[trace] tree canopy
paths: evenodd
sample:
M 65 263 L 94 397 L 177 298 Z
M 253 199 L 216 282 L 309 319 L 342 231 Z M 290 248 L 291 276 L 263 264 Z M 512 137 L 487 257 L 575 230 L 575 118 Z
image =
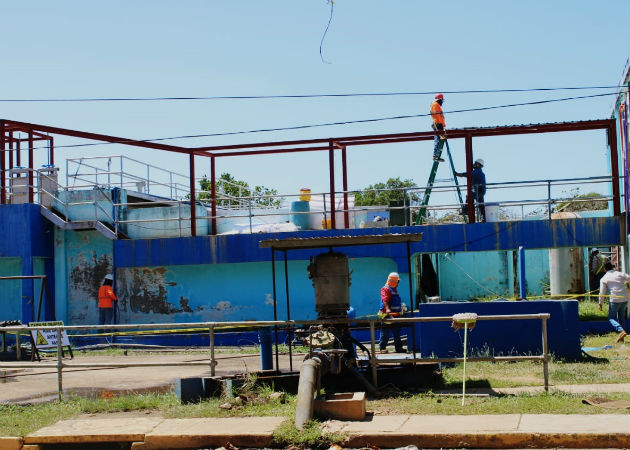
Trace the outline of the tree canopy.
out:
M 283 199 L 276 197 L 267 197 L 278 195 L 277 190 L 262 186 L 256 186 L 252 189 L 247 182 L 235 178 L 229 173 L 222 173 L 216 182 L 217 199 L 219 204 L 223 206 L 234 207 L 246 207 L 251 203 L 252 206 L 279 207 Z M 198 199 L 211 199 L 211 181 L 205 174 L 199 182 L 202 192 L 199 193 Z
M 381 182 L 371 185 L 355 194 L 355 205 L 360 206 L 383 205 L 389 205 L 389 201 L 398 201 L 403 200 L 404 189 L 417 187 L 417 185 L 410 179 L 401 180 L 399 176 L 395 178 L 389 178 L 385 183 Z

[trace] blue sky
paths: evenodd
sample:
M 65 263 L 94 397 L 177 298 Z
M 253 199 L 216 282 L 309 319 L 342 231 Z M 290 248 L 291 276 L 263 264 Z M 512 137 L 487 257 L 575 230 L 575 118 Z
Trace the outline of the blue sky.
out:
M 630 51 L 630 6 L 628 0 L 584 1 L 415 1 L 335 0 L 333 20 L 323 45 L 324 64 L 319 55 L 319 44 L 331 11 L 327 0 L 137 1 L 41 1 L 5 3 L 0 37 L 5 47 L 0 99 L 260 95 L 458 90 L 617 85 Z M 0 103 L 0 117 L 139 139 L 280 127 L 426 113 L 433 96 L 390 97 L 111 103 Z M 475 157 L 485 158 L 489 182 L 602 175 L 607 171 L 603 131 L 475 140 Z M 328 188 L 327 154 L 321 153 L 296 156 L 219 159 L 217 168 L 255 185 L 264 185 L 288 194 L 306 186 L 317 192 Z M 432 143 L 420 143 L 352 149 L 349 153 L 350 189 L 358 189 L 390 177 L 410 178 L 422 185 L 429 176 Z M 447 115 L 447 127 L 486 126 L 608 118 L 614 97 L 602 98 Z M 429 130 L 429 118 L 418 118 L 291 131 L 176 141 L 182 145 L 208 145 Z M 598 93 L 606 91 L 560 91 L 543 93 L 447 94 L 445 111 Z M 58 149 L 58 158 L 124 153 L 185 174 L 187 158 L 160 152 L 97 146 L 78 149 Z M 464 170 L 463 141 L 451 142 L 457 167 Z M 208 172 L 209 162 L 198 158 L 198 176 Z M 446 167 L 441 167 L 438 177 L 448 177 Z M 58 145 L 75 141 L 59 138 Z

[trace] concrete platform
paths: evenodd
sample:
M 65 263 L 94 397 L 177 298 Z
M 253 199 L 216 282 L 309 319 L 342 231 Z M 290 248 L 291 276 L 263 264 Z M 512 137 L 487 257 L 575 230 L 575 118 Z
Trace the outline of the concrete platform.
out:
M 418 415 L 373 416 L 363 421 L 353 422 L 331 420 L 322 425 L 323 431 L 344 433 L 348 437 L 341 445 L 351 448 L 361 448 L 369 444 L 384 448 L 392 448 L 413 445 L 423 448 L 486 448 L 490 449 L 527 448 L 630 448 L 630 416 L 626 414 L 576 415 L 548 415 L 511 414 L 474 416 Z M 273 432 L 286 418 L 280 417 L 208 418 L 168 419 L 139 417 L 132 420 L 99 418 L 62 421 L 25 437 L 24 446 L 50 444 L 122 442 L 132 443 L 132 449 L 139 450 L 216 447 L 222 446 L 229 442 L 238 447 L 263 448 L 272 445 Z M 5 441 L 14 448 L 19 449 L 15 441 Z

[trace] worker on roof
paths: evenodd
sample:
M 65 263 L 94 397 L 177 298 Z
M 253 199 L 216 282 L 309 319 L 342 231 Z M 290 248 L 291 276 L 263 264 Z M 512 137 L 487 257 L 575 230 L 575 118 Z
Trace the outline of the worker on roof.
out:
M 397 287 L 399 283 L 399 274 L 395 272 L 391 272 L 388 277 L 386 283 L 380 290 L 381 302 L 378 316 L 383 319 L 386 318 L 394 318 L 401 317 L 403 310 L 403 306 L 401 298 L 397 292 Z M 392 334 L 396 353 L 405 353 L 400 334 L 400 329 L 397 325 L 383 324 L 381 327 L 381 333 L 379 343 L 379 348 L 382 353 L 387 353 L 387 348 L 390 334 Z
M 484 159 L 476 159 L 473 164 L 473 169 L 471 173 L 472 193 L 475 206 L 478 211 L 478 222 L 485 222 L 486 220 L 484 199 L 486 191 L 486 178 L 482 169 L 485 164 Z M 469 173 L 465 172 L 460 173 L 455 171 L 455 175 L 461 177 L 467 177 Z M 463 210 L 464 214 L 468 213 L 466 205 Z M 468 197 L 466 200 L 466 204 L 468 204 Z
M 439 93 L 435 95 L 435 100 L 431 103 L 430 112 L 433 121 L 432 126 L 434 131 L 438 132 L 434 138 L 434 143 L 433 160 L 442 162 L 445 160 L 441 158 L 441 152 L 447 136 L 443 132 L 445 129 L 445 121 L 442 108 L 444 98 L 443 94 Z
M 107 274 L 104 279 L 102 286 L 99 288 L 98 295 L 99 324 L 106 325 L 114 323 L 114 308 L 117 301 L 117 297 L 113 290 L 113 274 Z

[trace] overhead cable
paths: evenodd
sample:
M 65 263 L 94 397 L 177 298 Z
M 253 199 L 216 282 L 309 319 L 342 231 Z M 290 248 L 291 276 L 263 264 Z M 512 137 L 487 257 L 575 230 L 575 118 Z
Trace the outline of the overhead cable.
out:
M 7 99 L 0 98 L 0 102 L 8 103 L 49 102 L 130 102 L 157 101 L 189 101 L 212 100 L 248 100 L 281 99 L 326 98 L 361 97 L 410 96 L 435 95 L 438 91 L 401 91 L 399 92 L 347 93 L 311 94 L 265 95 L 221 96 L 184 96 L 162 97 L 109 97 L 69 98 L 29 99 L 25 98 Z M 541 92 L 568 90 L 585 90 L 616 89 L 626 87 L 625 85 L 614 85 L 610 86 L 555 87 L 551 88 L 496 89 L 480 90 L 444 90 L 438 92 L 445 94 L 465 94 L 498 93 Z
M 426 117 L 431 116 L 430 112 L 421 114 L 415 114 L 366 119 L 299 125 L 295 126 L 246 130 L 240 131 L 186 135 L 149 139 L 138 139 L 135 141 L 144 142 L 156 142 L 169 140 L 199 138 L 206 137 L 214 137 L 271 132 L 295 130 L 362 123 L 370 123 L 384 121 Z M 613 95 L 617 95 L 616 91 L 607 93 L 597 94 L 582 96 L 568 97 L 535 101 L 483 107 L 463 109 L 443 112 L 445 114 L 454 114 L 468 112 L 473 112 L 514 107 L 536 105 L 574 100 L 593 98 Z M 127 143 L 130 139 L 125 139 L 118 142 L 106 142 L 60 145 L 55 146 L 55 148 L 71 148 L 122 143 Z

